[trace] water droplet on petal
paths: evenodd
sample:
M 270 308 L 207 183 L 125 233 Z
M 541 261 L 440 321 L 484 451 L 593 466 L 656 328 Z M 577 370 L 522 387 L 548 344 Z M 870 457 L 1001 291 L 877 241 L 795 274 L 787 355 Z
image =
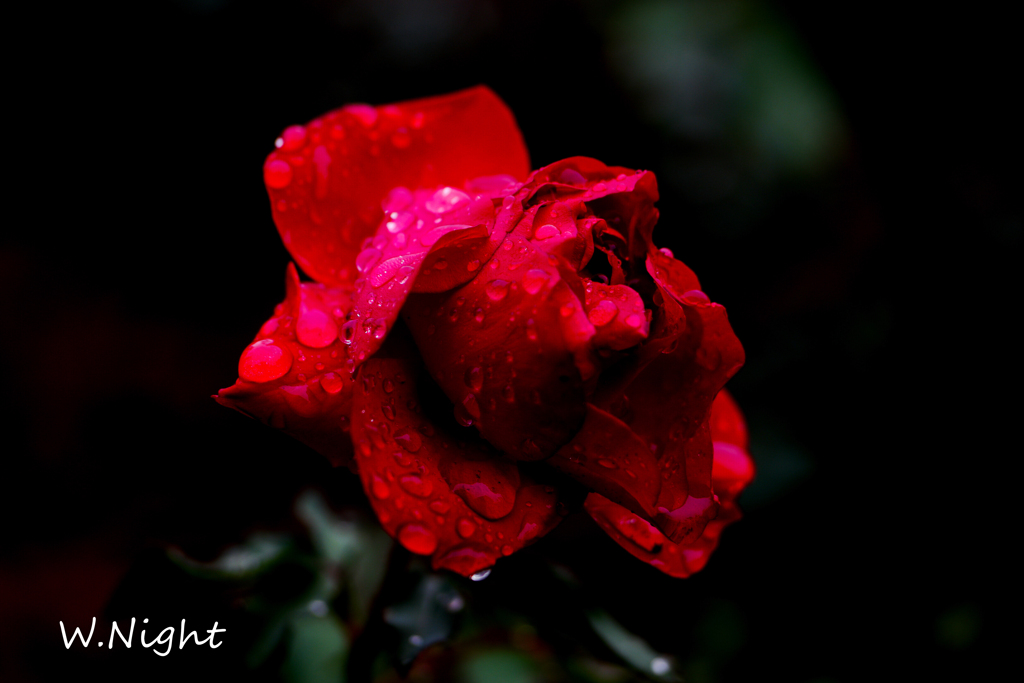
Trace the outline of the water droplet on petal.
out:
M 600 302 L 588 312 L 588 318 L 592 324 L 599 327 L 608 324 L 615 318 L 618 313 L 618 309 L 614 302 L 606 299 Z
M 330 394 L 338 394 L 342 389 L 344 385 L 342 378 L 332 372 L 330 372 L 323 375 L 319 380 L 320 384 L 324 391 Z
M 442 258 L 433 263 L 433 268 L 439 270 L 443 270 L 447 268 L 448 264 L 446 260 Z
M 456 525 L 456 529 L 459 535 L 463 538 L 469 538 L 475 533 L 477 526 L 475 522 L 468 518 L 460 518 Z
M 355 116 L 363 126 L 368 128 L 374 125 L 377 120 L 378 115 L 375 108 L 366 104 L 353 104 L 345 106 L 344 110 Z
M 514 551 L 513 547 L 507 544 L 501 547 L 501 551 L 504 556 L 510 556 Z
M 486 285 L 485 290 L 488 297 L 494 301 L 501 301 L 508 293 L 509 284 L 506 280 L 496 279 Z
M 593 191 L 597 193 L 605 192 L 607 190 L 607 186 L 603 183 L 599 182 L 592 187 Z
M 413 431 L 397 434 L 394 437 L 394 441 L 407 451 L 414 453 L 421 449 L 422 443 L 422 439 L 418 433 Z
M 428 529 L 419 524 L 411 523 L 403 526 L 399 531 L 397 536 L 400 543 L 411 552 L 418 554 L 427 555 L 433 553 L 437 546 L 437 540 L 433 533 Z
M 702 305 L 706 305 L 710 304 L 710 299 L 702 290 L 689 290 L 682 295 L 682 300 L 691 304 Z
M 331 344 L 338 337 L 338 328 L 333 319 L 326 313 L 318 309 L 308 309 L 300 315 L 296 323 L 296 334 L 300 343 L 311 348 L 323 348 Z
M 403 211 L 398 213 L 392 212 L 391 216 L 385 224 L 387 231 L 393 234 L 404 232 L 415 220 L 415 214 Z
M 424 479 L 417 475 L 407 475 L 402 477 L 398 480 L 401 487 L 410 494 L 422 498 L 429 497 L 433 490 L 433 483 L 428 479 Z
M 483 382 L 483 372 L 481 367 L 477 366 L 467 369 L 465 379 L 466 385 L 476 392 L 481 390 Z
M 523 287 L 529 294 L 533 295 L 538 293 L 548 281 L 548 274 L 544 270 L 538 269 L 531 269 L 525 273 L 523 280 Z
M 244 380 L 252 382 L 268 382 L 282 377 L 290 370 L 292 363 L 292 354 L 285 348 L 274 344 L 273 340 L 267 339 L 255 342 L 244 351 L 240 359 L 238 368 L 239 376 Z
M 392 214 L 400 211 L 407 207 L 413 200 L 413 196 L 410 190 L 403 186 L 397 186 L 389 191 L 381 206 L 385 214 Z M 393 220 L 396 216 L 389 216 Z
M 481 581 L 487 578 L 491 573 L 491 568 L 487 568 L 479 571 L 471 575 L 471 581 Z
M 479 419 L 481 414 L 478 402 L 475 394 L 467 394 L 463 399 L 462 404 L 465 408 L 466 412 L 474 419 Z
M 360 252 L 356 259 L 356 264 L 357 270 L 361 273 L 365 272 L 375 264 L 381 256 L 381 251 L 378 249 L 371 246 Z
M 482 323 L 484 319 L 484 312 L 482 308 L 476 308 L 474 312 L 474 320 L 478 323 Z
M 674 254 L 669 248 L 665 247 L 659 249 L 659 252 L 664 255 L 670 258 L 674 258 Z
M 534 234 L 534 238 L 538 240 L 543 240 L 558 236 L 560 235 L 560 230 L 554 225 L 550 224 L 546 224 L 539 227 Z
M 471 200 L 470 196 L 466 193 L 455 188 L 446 186 L 436 191 L 432 197 L 424 204 L 425 208 L 429 211 L 436 214 L 441 214 L 451 210 L 460 203 L 467 202 Z
M 467 270 L 471 272 L 475 271 L 479 269 L 481 264 L 478 259 L 474 259 L 467 263 Z
M 515 200 L 513 195 L 508 195 L 503 198 L 502 204 L 502 208 L 506 210 L 511 207 Z
M 276 159 L 268 162 L 264 167 L 264 179 L 267 186 L 274 189 L 282 189 L 288 186 L 291 182 L 293 173 L 290 165 L 286 162 L 280 159 Z
M 388 378 L 383 380 L 382 387 L 386 393 L 392 393 L 394 389 L 394 384 L 392 380 Z
M 306 139 L 306 130 L 304 126 L 298 125 L 294 125 L 286 128 L 279 139 L 282 141 L 281 148 L 287 151 L 293 151 L 302 147 Z
M 610 469 L 616 469 L 618 464 L 614 461 L 606 458 L 602 458 L 598 460 L 598 464 L 605 468 Z
M 625 323 L 629 326 L 635 328 L 639 328 L 645 322 L 645 318 L 641 315 L 636 313 L 632 313 L 625 319 Z
M 373 475 L 371 482 L 371 493 L 378 499 L 385 499 L 389 497 L 390 493 L 390 489 L 387 483 L 383 479 L 376 475 Z
M 391 141 L 394 146 L 399 149 L 404 149 L 410 146 L 412 138 L 408 131 L 403 126 L 394 132 L 391 137 Z
M 575 312 L 576 308 L 575 304 L 571 302 L 562 305 L 559 310 L 561 317 L 569 317 Z
M 396 414 L 393 406 L 389 404 L 383 404 L 381 407 L 382 413 L 390 420 L 395 420 Z
M 357 321 L 353 320 L 350 320 L 343 324 L 341 336 L 343 342 L 347 345 L 351 346 L 356 329 Z

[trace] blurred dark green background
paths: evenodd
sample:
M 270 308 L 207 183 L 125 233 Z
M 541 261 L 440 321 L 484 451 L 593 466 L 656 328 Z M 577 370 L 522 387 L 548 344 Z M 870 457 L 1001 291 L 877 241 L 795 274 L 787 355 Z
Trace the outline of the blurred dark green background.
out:
M 208 395 L 233 382 L 238 355 L 282 296 L 287 255 L 273 226 L 262 183 L 262 163 L 280 130 L 348 102 L 386 103 L 487 83 L 507 101 L 519 120 L 535 167 L 575 154 L 657 173 L 662 220 L 654 238 L 695 270 L 711 298 L 725 305 L 749 360 L 730 387 L 747 413 L 759 477 L 740 501 L 747 517 L 729 529 L 707 569 L 689 580 L 673 580 L 634 560 L 579 514 L 529 550 L 501 562 L 479 589 L 488 601 L 513 600 L 532 625 L 527 638 L 510 626 L 509 645 L 458 667 L 462 680 L 559 680 L 559 673 L 532 669 L 515 653 L 566 649 L 558 593 L 532 578 L 547 559 L 572 568 L 587 596 L 659 651 L 673 655 L 690 683 L 739 681 L 984 680 L 1009 649 L 1013 475 L 1019 358 L 1010 337 L 1021 243 L 1019 111 L 1016 106 L 1009 17 L 980 3 L 918 9 L 881 2 L 805 5 L 768 1 L 308 0 L 301 2 L 179 0 L 175 2 L 40 4 L 7 11 L 7 207 L 0 260 L 3 474 L 0 478 L 0 679 L 43 681 L 97 673 L 111 679 L 252 678 L 243 658 L 256 632 L 223 595 L 184 580 L 163 557 L 169 545 L 205 560 L 255 530 L 301 531 L 291 511 L 299 491 L 318 487 L 335 507 L 363 505 L 357 482 L 293 441 L 214 404 Z M 65 652 L 57 620 L 82 624 L 104 613 L 110 618 L 155 615 L 229 625 L 225 648 L 202 655 Z

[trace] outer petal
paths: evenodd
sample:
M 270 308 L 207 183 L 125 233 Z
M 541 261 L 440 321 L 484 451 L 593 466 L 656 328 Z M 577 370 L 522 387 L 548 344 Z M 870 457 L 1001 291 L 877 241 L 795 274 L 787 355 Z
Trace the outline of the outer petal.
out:
M 447 568 L 468 577 L 546 534 L 560 521 L 553 487 L 538 485 L 519 473 L 515 464 L 504 459 L 482 440 L 471 438 L 461 442 L 451 438 L 426 420 L 420 407 L 416 383 L 422 366 L 416 361 L 374 357 L 361 366 L 354 397 L 352 434 L 361 481 L 383 527 L 411 552 L 432 556 L 433 568 Z
M 356 277 L 355 260 L 364 239 L 372 236 L 382 217 L 382 202 L 393 187 L 430 188 L 444 185 L 462 187 L 466 181 L 481 176 L 504 174 L 522 180 L 529 172 L 529 157 L 511 112 L 490 89 L 480 86 L 452 94 L 384 106 L 349 105 L 312 121 L 307 125 L 289 127 L 280 138 L 278 150 L 270 154 L 263 168 L 274 218 L 286 246 L 304 271 L 319 282 L 335 285 L 352 282 Z
M 476 425 L 481 435 L 502 452 L 516 460 L 538 460 L 549 456 L 575 435 L 583 421 L 585 410 L 582 380 L 569 345 L 561 329 L 563 312 L 573 313 L 568 304 L 576 298 L 549 256 L 533 247 L 527 240 L 513 231 L 475 279 L 460 288 L 444 294 L 411 296 L 403 313 L 431 374 L 454 404 L 461 423 Z
M 589 494 L 584 507 L 605 531 L 624 548 L 636 557 L 675 577 L 686 577 L 702 568 L 715 548 L 723 528 L 741 517 L 734 502 L 736 495 L 751 481 L 754 471 L 753 464 L 746 447 L 747 436 L 742 414 L 732 397 L 724 390 L 715 399 L 712 410 L 711 429 L 714 445 L 713 487 L 721 503 L 721 508 L 716 518 L 708 523 L 700 537 L 693 542 L 676 544 L 663 535 L 659 530 L 625 508 L 597 494 Z
M 350 290 L 300 282 L 294 265 L 289 264 L 286 277 L 286 300 L 275 308 L 275 315 L 262 326 L 253 343 L 243 352 L 239 365 L 239 378 L 233 386 L 221 390 L 214 398 L 220 403 L 284 431 L 327 457 L 336 465 L 349 465 L 352 460 L 352 447 L 348 432 L 353 383 L 344 367 L 344 346 L 338 339 L 338 331 L 350 305 Z
M 483 262 L 487 261 L 504 238 L 504 232 L 494 231 L 494 205 L 489 197 L 471 198 L 466 192 L 447 186 L 434 191 L 418 191 L 384 218 L 375 236 L 355 260 L 361 276 L 355 283 L 355 295 L 352 310 L 343 329 L 344 342 L 351 345 L 352 369 L 376 351 L 393 325 L 406 298 L 415 287 L 422 291 L 444 291 L 460 285 L 473 278 Z

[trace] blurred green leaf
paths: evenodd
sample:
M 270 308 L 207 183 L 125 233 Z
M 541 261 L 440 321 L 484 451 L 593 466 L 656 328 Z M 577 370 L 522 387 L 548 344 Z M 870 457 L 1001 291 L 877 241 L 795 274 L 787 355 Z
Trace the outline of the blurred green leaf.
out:
M 472 654 L 463 660 L 460 667 L 460 678 L 467 683 L 536 683 L 542 680 L 537 664 L 525 654 L 511 649 L 492 649 Z
M 451 632 L 454 622 L 453 615 L 464 608 L 464 600 L 460 594 L 446 577 L 434 574 L 427 574 L 420 581 L 410 599 L 406 602 L 386 608 L 383 616 L 385 621 L 397 629 L 401 635 L 401 640 L 398 654 L 401 661 L 406 664 L 412 661 L 421 650 L 430 645 L 446 639 Z
M 680 677 L 673 671 L 673 664 L 668 656 L 657 653 L 646 641 L 627 630 L 605 611 L 595 609 L 587 612 L 587 617 L 593 629 L 612 650 L 638 671 L 658 681 L 681 681 Z
M 167 552 L 169 558 L 177 565 L 192 575 L 206 579 L 237 580 L 253 578 L 263 573 L 281 559 L 291 547 L 291 541 L 286 536 L 273 534 L 254 533 L 241 545 L 229 547 L 213 562 L 200 562 L 188 557 L 179 548 L 170 548 Z
M 282 676 L 290 683 L 338 683 L 345 680 L 345 665 L 349 649 L 349 639 L 341 622 L 331 613 L 321 617 L 307 611 L 295 613 L 289 623 L 289 638 L 287 655 L 282 667 Z

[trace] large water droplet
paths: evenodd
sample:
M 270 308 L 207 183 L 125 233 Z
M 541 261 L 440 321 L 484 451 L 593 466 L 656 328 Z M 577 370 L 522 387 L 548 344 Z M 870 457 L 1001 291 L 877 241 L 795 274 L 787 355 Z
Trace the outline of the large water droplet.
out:
M 390 493 L 390 489 L 387 483 L 380 477 L 376 475 L 373 475 L 371 481 L 371 492 L 374 497 L 378 499 L 385 499 L 389 497 Z
M 479 419 L 481 414 L 478 402 L 475 394 L 467 394 L 462 401 L 462 405 L 465 407 L 466 411 L 474 420 Z
M 274 189 L 282 189 L 288 186 L 291 182 L 293 174 L 291 166 L 286 162 L 280 159 L 276 159 L 268 162 L 264 167 L 264 179 L 267 186 Z
M 509 284 L 506 280 L 496 279 L 487 284 L 485 288 L 486 293 L 489 298 L 494 301 L 499 301 L 505 298 L 508 292 Z
M 493 474 L 489 474 L 490 484 L 480 481 L 468 483 L 463 482 L 455 484 L 452 488 L 453 492 L 462 498 L 470 509 L 488 519 L 497 520 L 509 514 L 515 506 L 516 488 L 503 478 L 496 478 Z
M 361 273 L 365 272 L 375 264 L 381 258 L 381 251 L 378 249 L 371 246 L 360 252 L 356 259 L 356 264 L 357 270 Z
M 544 240 L 561 235 L 559 229 L 555 226 L 551 224 L 547 224 L 539 227 L 534 234 L 534 238 L 538 240 Z
M 422 439 L 418 433 L 413 431 L 397 434 L 394 437 L 394 441 L 407 451 L 414 453 L 420 450 L 422 443 Z
M 453 187 L 443 187 L 435 192 L 433 196 L 424 205 L 427 210 L 437 214 L 442 214 L 451 210 L 460 203 L 467 202 L 471 200 L 470 196 L 466 193 Z
M 688 303 L 698 305 L 706 305 L 710 304 L 710 299 L 702 290 L 689 290 L 682 295 L 682 300 Z
M 457 533 L 463 538 L 469 538 L 475 533 L 477 526 L 473 520 L 464 517 L 458 520 L 456 526 Z
M 341 336 L 343 342 L 347 345 L 352 345 L 353 340 L 357 325 L 357 321 L 353 320 L 350 320 L 343 324 Z
M 429 497 L 433 490 L 433 483 L 428 479 L 424 479 L 417 475 L 406 475 L 399 478 L 399 483 L 403 489 L 412 495 L 422 498 Z
M 437 540 L 434 534 L 428 529 L 420 524 L 411 523 L 403 526 L 399 531 L 397 536 L 400 543 L 411 552 L 418 554 L 427 555 L 433 553 L 437 546 Z
M 467 370 L 464 378 L 467 386 L 471 388 L 473 391 L 478 392 L 481 390 L 484 378 L 482 368 L 478 366 L 475 366 L 468 369 Z
M 385 224 L 387 231 L 393 234 L 405 231 L 415 220 L 415 216 L 413 213 L 402 211 L 404 212 L 392 212 L 389 219 Z
M 618 309 L 615 303 L 606 299 L 601 301 L 588 312 L 588 318 L 592 324 L 599 327 L 608 324 L 615 318 L 618 313 Z
M 298 125 L 294 125 L 286 128 L 280 137 L 281 143 L 280 147 L 286 151 L 294 151 L 302 147 L 306 140 L 306 130 L 304 126 Z
M 548 274 L 544 270 L 538 269 L 531 269 L 524 274 L 523 281 L 523 289 L 532 295 L 537 294 L 548 281 Z
M 501 549 L 502 555 L 507 556 L 511 555 L 514 551 L 513 547 L 507 544 L 503 545 Z
M 296 323 L 296 334 L 300 343 L 311 348 L 323 348 L 331 344 L 338 337 L 338 328 L 333 319 L 326 313 L 318 309 L 308 309 L 300 315 Z
M 330 394 L 338 394 L 343 389 L 344 383 L 341 377 L 332 372 L 328 372 L 320 378 L 319 382 L 324 391 Z
M 273 340 L 267 339 L 255 342 L 244 351 L 240 359 L 238 368 L 239 376 L 244 380 L 252 382 L 268 382 L 282 377 L 290 370 L 292 363 L 292 354 L 285 348 L 274 344 Z

